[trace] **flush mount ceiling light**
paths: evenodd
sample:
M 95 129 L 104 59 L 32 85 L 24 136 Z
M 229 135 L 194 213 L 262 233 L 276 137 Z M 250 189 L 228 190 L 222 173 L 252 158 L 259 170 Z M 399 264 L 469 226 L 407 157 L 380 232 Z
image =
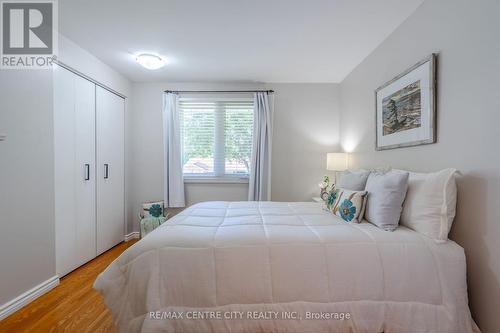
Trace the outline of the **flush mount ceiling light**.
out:
M 136 57 L 136 61 L 141 65 L 147 69 L 151 70 L 155 70 L 160 68 L 164 66 L 166 64 L 166 60 L 163 58 L 157 55 L 151 54 L 141 54 Z

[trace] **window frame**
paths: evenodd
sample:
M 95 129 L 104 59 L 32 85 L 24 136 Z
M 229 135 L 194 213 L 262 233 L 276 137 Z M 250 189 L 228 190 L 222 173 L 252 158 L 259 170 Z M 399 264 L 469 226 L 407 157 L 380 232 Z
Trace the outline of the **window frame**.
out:
M 233 175 L 224 173 L 224 168 L 221 170 L 216 168 L 225 165 L 225 153 L 217 154 L 216 150 L 221 149 L 225 150 L 225 130 L 219 131 L 225 127 L 216 125 L 225 121 L 225 113 L 220 112 L 215 114 L 215 119 L 214 148 L 214 173 L 200 174 L 191 173 L 189 174 L 182 172 L 184 183 L 198 183 L 211 184 L 215 183 L 238 184 L 249 184 L 250 173 L 247 175 Z M 237 101 L 245 101 L 254 103 L 253 97 L 244 96 L 240 97 L 204 97 L 200 96 L 198 97 L 180 97 L 178 102 L 185 101 L 208 101 L 212 102 Z M 215 163 L 216 156 L 224 156 L 224 160 L 223 163 Z

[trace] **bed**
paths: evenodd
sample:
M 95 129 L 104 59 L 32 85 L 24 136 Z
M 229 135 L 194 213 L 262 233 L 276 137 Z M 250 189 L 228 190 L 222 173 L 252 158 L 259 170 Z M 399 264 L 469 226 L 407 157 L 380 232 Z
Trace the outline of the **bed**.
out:
M 395 232 L 384 231 L 369 223 L 347 223 L 326 211 L 317 203 L 241 202 L 205 202 L 187 208 L 128 249 L 98 276 L 94 286 L 104 297 L 120 332 L 336 332 L 418 332 L 455 333 L 478 332 L 468 307 L 464 249 L 452 241 L 438 243 L 401 225 Z

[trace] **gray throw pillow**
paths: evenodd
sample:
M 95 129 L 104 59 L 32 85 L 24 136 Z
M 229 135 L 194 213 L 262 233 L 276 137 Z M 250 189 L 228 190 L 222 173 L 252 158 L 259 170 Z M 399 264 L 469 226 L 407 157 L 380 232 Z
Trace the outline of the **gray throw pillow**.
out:
M 372 172 L 369 176 L 366 185 L 366 190 L 368 193 L 365 215 L 365 219 L 383 229 L 389 231 L 395 230 L 398 226 L 402 210 L 402 205 L 404 201 L 408 187 L 408 182 L 409 172 L 397 171 L 393 170 L 386 173 Z
M 347 170 L 342 172 L 338 183 L 338 187 L 354 191 L 361 191 L 365 190 L 366 183 L 369 175 L 370 175 L 370 171 L 366 170 L 362 170 L 354 171 Z

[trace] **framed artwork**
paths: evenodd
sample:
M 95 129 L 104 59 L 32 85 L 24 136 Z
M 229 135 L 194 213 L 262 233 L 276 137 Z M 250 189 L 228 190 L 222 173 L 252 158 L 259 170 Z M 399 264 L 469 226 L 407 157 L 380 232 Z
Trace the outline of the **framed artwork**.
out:
M 436 53 L 421 61 L 375 90 L 376 108 L 376 149 L 381 150 L 435 143 L 436 139 Z

